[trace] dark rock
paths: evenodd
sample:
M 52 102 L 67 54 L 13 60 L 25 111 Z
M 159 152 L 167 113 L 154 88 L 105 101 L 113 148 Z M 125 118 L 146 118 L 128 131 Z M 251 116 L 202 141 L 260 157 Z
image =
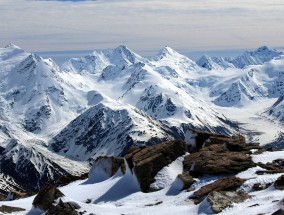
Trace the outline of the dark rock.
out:
M 87 178 L 88 178 L 88 173 L 84 173 L 86 174 L 82 174 L 81 176 L 68 175 L 64 175 L 58 178 L 55 183 L 56 186 L 64 186 L 74 181 L 79 180 L 83 180 Z
M 183 186 L 182 190 L 184 190 L 190 188 L 191 186 L 195 181 L 191 175 L 190 176 L 189 172 L 185 172 L 183 173 L 178 175 L 178 178 L 183 182 Z
M 233 176 L 229 177 L 223 178 L 217 180 L 214 182 L 209 184 L 202 187 L 197 191 L 193 193 L 193 197 L 199 199 L 200 199 L 208 194 L 213 191 L 233 191 L 237 188 L 241 186 L 245 181 L 246 180 Z
M 193 153 L 186 156 L 183 163 L 184 167 L 184 171 L 189 171 L 192 176 L 199 176 L 205 174 L 211 174 L 216 175 L 237 173 L 245 170 L 251 167 L 255 167 L 255 163 L 252 161 L 250 156 L 244 153 L 240 152 L 232 152 L 230 151 L 222 145 L 212 145 L 202 149 L 198 152 Z
M 16 212 L 25 211 L 25 209 L 17 207 L 14 207 L 3 205 L 1 206 L 0 207 L 0 212 L 5 213 L 11 213 Z
M 274 183 L 275 188 L 279 190 L 284 190 L 284 175 L 281 175 L 281 176 L 277 178 L 277 179 Z
M 62 197 L 65 195 L 53 185 L 49 183 L 47 183 L 39 192 L 35 198 L 33 202 L 33 206 L 40 209 L 44 211 L 46 211 L 51 207 L 53 203 L 57 198 Z
M 196 147 L 195 151 L 199 151 L 204 146 L 206 142 L 209 143 L 209 139 L 211 143 L 211 138 L 213 141 L 212 145 L 213 144 L 222 144 L 226 143 L 224 142 L 228 137 L 224 135 L 216 134 L 211 132 L 198 130 L 192 129 L 189 130 L 194 133 L 196 135 L 195 140 Z
M 75 204 L 70 202 L 62 202 L 62 200 L 60 199 L 58 204 L 56 205 L 51 205 L 50 209 L 44 214 L 47 215 L 79 215 L 79 213 L 75 210 L 80 208 Z
M 187 150 L 187 146 L 185 142 L 180 140 L 173 140 L 170 141 L 151 146 L 142 147 L 136 148 L 132 148 L 129 152 L 125 157 L 127 161 L 129 166 L 134 172 L 138 180 L 140 187 L 143 192 L 150 192 L 150 186 L 155 180 L 154 178 L 161 169 L 169 164 L 175 160 L 179 157 L 185 154 Z
M 263 190 L 268 188 L 268 187 L 272 185 L 272 183 L 263 184 L 257 183 L 255 184 L 254 184 L 252 188 L 257 191 Z
M 271 214 L 273 215 L 284 215 L 284 210 L 280 209 L 275 212 Z
M 284 173 L 284 167 L 280 161 L 276 160 L 271 163 L 270 162 L 265 164 L 261 163 L 258 163 L 256 164 L 262 168 L 266 169 L 267 170 L 262 170 L 256 171 L 256 174 L 261 175 L 265 174 L 269 174 Z
M 245 193 L 241 193 L 228 191 L 213 191 L 211 192 L 210 192 L 207 199 L 210 204 L 212 209 L 215 213 L 219 213 L 224 209 L 234 203 L 239 203 L 244 201 L 250 197 Z
M 277 159 L 272 162 L 272 163 L 276 164 L 280 166 L 283 166 L 284 168 L 284 159 Z
M 217 144 L 218 145 L 223 145 L 230 151 L 236 151 L 240 152 L 242 151 L 247 153 L 251 153 L 250 149 L 259 149 L 257 150 L 263 149 L 262 147 L 256 144 L 247 144 L 244 136 L 243 136 L 239 134 L 231 137 L 206 131 L 201 131 L 199 130 L 189 129 L 196 135 L 195 140 L 196 147 L 195 151 L 198 151 L 203 148 L 206 147 Z

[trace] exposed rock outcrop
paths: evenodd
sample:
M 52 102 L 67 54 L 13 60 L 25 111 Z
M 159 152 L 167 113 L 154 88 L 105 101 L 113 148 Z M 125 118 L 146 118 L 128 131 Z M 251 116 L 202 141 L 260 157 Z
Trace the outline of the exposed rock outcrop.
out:
M 258 183 L 255 184 L 251 187 L 256 191 L 258 191 L 266 189 L 273 184 L 271 183 L 264 184 Z
M 226 174 L 237 173 L 239 172 L 255 166 L 255 164 L 252 160 L 250 156 L 244 153 L 240 152 L 233 152 L 228 150 L 225 146 L 221 145 L 211 145 L 204 148 L 197 152 L 185 156 L 184 161 L 184 170 L 189 171 L 191 175 L 195 176 L 199 176 L 203 174 L 211 174 L 215 175 Z
M 154 178 L 161 169 L 169 164 L 175 160 L 179 157 L 185 154 L 187 150 L 187 146 L 185 142 L 180 140 L 174 140 L 170 141 L 151 146 L 139 147 L 130 149 L 129 153 L 125 157 L 127 161 L 129 166 L 134 172 L 138 180 L 140 187 L 143 192 L 150 192 L 150 186 L 155 180 Z
M 269 162 L 265 164 L 261 163 L 257 163 L 257 165 L 264 169 L 267 169 L 265 170 L 260 170 L 255 173 L 259 175 L 267 174 L 284 173 L 284 168 L 282 159 L 277 159 L 272 162 Z
M 207 199 L 210 204 L 212 209 L 215 213 L 219 213 L 224 209 L 234 203 L 239 203 L 244 201 L 249 198 L 249 195 L 245 193 L 234 192 L 228 191 L 214 191 L 210 192 Z
M 185 172 L 183 173 L 178 175 L 178 178 L 182 181 L 183 185 L 182 190 L 184 190 L 190 188 L 191 186 L 195 181 L 191 175 L 190 176 L 189 172 Z
M 47 215 L 79 215 L 79 213 L 75 210 L 78 209 L 79 209 L 79 207 L 78 205 L 71 202 L 64 202 L 60 199 L 58 204 L 56 205 L 51 205 L 50 209 L 44 214 Z
M 284 190 L 284 175 L 281 175 L 281 176 L 277 178 L 277 179 L 274 183 L 275 188 L 279 190 Z
M 250 150 L 252 149 L 256 149 L 260 150 L 264 148 L 256 144 L 247 144 L 244 136 L 243 136 L 239 134 L 231 137 L 219 134 L 206 131 L 203 131 L 191 129 L 189 132 L 192 132 L 190 136 L 191 140 L 188 140 L 188 144 L 192 147 L 190 147 L 191 152 L 195 152 L 201 150 L 202 148 L 217 144 L 218 145 L 224 145 L 228 150 L 233 151 L 238 151 L 238 152 L 242 151 L 247 153 L 251 153 Z
M 47 211 L 51 207 L 55 200 L 59 198 L 64 196 L 64 194 L 54 186 L 52 184 L 48 183 L 43 186 L 43 187 L 39 192 L 35 198 L 33 202 L 33 206 L 36 208 L 38 208 L 44 211 Z
M 209 194 L 210 192 L 215 191 L 233 191 L 237 188 L 241 186 L 245 181 L 246 180 L 233 176 L 229 177 L 223 178 L 217 180 L 214 182 L 209 184 L 202 187 L 197 191 L 193 193 L 193 198 L 201 199 L 203 197 Z

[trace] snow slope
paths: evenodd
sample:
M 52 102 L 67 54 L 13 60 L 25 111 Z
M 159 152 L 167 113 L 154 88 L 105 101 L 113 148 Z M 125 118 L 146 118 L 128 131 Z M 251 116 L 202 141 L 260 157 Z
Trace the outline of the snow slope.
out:
M 218 179 L 218 177 L 212 176 L 204 176 L 196 180 L 193 185 L 194 191 L 185 191 L 180 191 L 177 180 L 171 180 L 176 178 L 182 168 L 180 158 L 178 159 L 158 173 L 158 177 L 170 183 L 163 184 L 164 188 L 162 190 L 150 193 L 143 193 L 139 191 L 139 188 L 135 177 L 127 167 L 125 176 L 119 171 L 111 178 L 98 182 L 93 182 L 88 179 L 74 182 L 66 186 L 59 188 L 65 195 L 63 201 L 74 202 L 80 206 L 79 212 L 94 213 L 100 215 L 111 214 L 109 215 L 130 214 L 136 215 L 143 214 L 153 214 L 157 215 L 164 214 L 213 214 L 213 213 L 206 198 L 201 203 L 196 205 L 189 198 L 195 190 Z M 251 188 L 256 183 L 260 183 L 264 185 L 275 181 L 281 174 L 256 175 L 255 172 L 262 169 L 259 167 L 255 167 L 239 173 L 237 176 L 247 180 L 238 190 L 249 192 L 250 198 L 244 202 L 232 205 L 220 213 L 225 215 L 243 213 L 253 215 L 261 213 L 270 214 L 276 211 L 281 207 L 284 191 L 276 190 L 273 185 L 261 191 L 256 191 Z M 7 202 L 1 202 L 2 205 L 20 206 L 27 211 L 13 214 L 43 214 L 32 207 L 33 197 Z M 253 159 L 256 163 L 259 161 L 263 163 L 270 162 L 277 158 L 282 157 L 283 151 L 277 152 L 268 152 L 258 155 L 253 155 Z

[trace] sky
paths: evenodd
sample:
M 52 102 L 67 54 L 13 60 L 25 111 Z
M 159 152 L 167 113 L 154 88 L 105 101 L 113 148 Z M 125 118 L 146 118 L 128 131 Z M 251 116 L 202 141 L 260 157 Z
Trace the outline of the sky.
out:
M 13 43 L 28 51 L 56 57 L 66 55 L 74 56 L 84 54 L 92 50 L 116 47 L 123 44 L 142 56 L 152 56 L 165 46 L 169 46 L 177 51 L 191 55 L 195 53 L 234 52 L 238 50 L 253 49 L 266 44 L 271 47 L 284 47 L 284 0 L 278 0 L 159 0 L 53 0 L 0 0 L 0 46 L 3 47 L 9 43 Z

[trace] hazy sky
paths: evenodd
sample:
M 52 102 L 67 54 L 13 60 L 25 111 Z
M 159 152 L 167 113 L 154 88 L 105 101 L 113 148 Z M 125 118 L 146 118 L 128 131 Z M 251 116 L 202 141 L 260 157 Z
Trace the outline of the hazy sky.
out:
M 194 50 L 211 50 L 257 48 L 258 46 L 265 45 L 276 47 L 284 46 L 284 0 L 278 0 L 99 0 L 95 1 L 65 0 L 0 0 L 0 46 L 2 47 L 11 42 L 16 44 L 29 51 L 38 52 L 46 51 L 89 50 L 115 47 L 120 44 L 124 44 L 136 52 L 147 56 L 167 45 L 177 50 L 187 52 Z

